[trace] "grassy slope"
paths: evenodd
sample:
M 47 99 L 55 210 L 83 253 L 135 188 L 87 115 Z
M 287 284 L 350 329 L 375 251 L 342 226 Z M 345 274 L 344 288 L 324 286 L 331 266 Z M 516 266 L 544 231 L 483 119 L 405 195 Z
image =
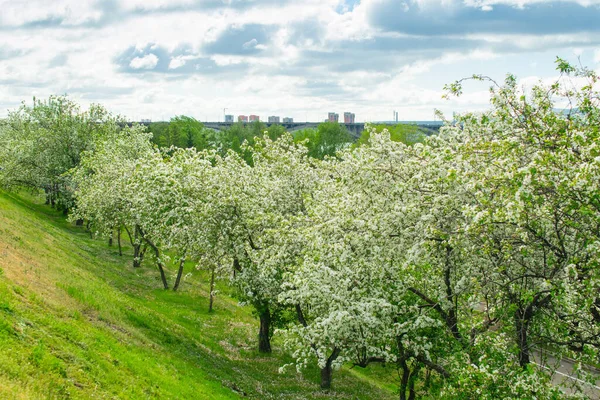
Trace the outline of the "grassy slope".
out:
M 257 324 L 250 311 L 225 295 L 218 297 L 215 312 L 209 315 L 205 279 L 195 270 L 178 293 L 160 290 L 157 274 L 150 263 L 134 271 L 127 256 L 119 257 L 116 249 L 99 240 L 92 240 L 80 229 L 67 224 L 62 217 L 33 198 L 0 192 L 0 398 L 177 398 L 212 399 L 249 397 L 262 399 L 321 398 L 376 399 L 396 398 L 391 389 L 395 383 L 390 371 L 379 368 L 366 370 L 345 369 L 334 374 L 334 390 L 325 393 L 318 389 L 318 371 L 312 368 L 299 375 L 292 369 L 284 374 L 278 374 L 278 368 L 291 360 L 283 354 L 276 339 L 273 356 L 264 356 L 254 350 Z

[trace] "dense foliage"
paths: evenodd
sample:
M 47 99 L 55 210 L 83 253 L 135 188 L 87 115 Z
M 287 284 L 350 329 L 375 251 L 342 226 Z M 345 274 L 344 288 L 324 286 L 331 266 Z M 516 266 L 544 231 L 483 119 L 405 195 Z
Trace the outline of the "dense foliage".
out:
M 437 133 L 435 130 L 428 128 L 421 127 L 415 124 L 398 124 L 392 125 L 379 124 L 373 125 L 370 129 L 366 129 L 357 140 L 357 145 L 361 145 L 368 144 L 372 130 L 380 133 L 386 130 L 389 134 L 392 141 L 401 142 L 408 144 L 413 144 L 423 142 L 427 136 Z
M 96 140 L 111 132 L 117 131 L 122 120 L 111 115 L 101 105 L 93 105 L 83 113 L 77 104 L 65 97 L 52 96 L 46 101 L 34 98 L 32 107 L 23 103 L 17 110 L 10 112 L 0 129 L 0 184 L 6 187 L 25 187 L 42 189 L 46 194 L 48 202 L 66 211 L 72 206 L 70 182 L 64 174 L 79 164 L 82 152 L 92 149 Z
M 309 155 L 315 158 L 322 159 L 328 156 L 335 156 L 337 152 L 350 145 L 353 141 L 353 139 L 345 127 L 346 126 L 333 122 L 325 122 L 318 125 L 317 130 L 308 129 L 297 132 L 295 137 L 296 142 L 301 142 L 305 144 L 309 151 Z
M 256 140 L 266 135 L 272 140 L 276 140 L 286 132 L 284 126 L 277 124 L 272 124 L 268 126 L 259 120 L 249 123 L 235 123 L 225 130 L 220 131 L 204 128 L 203 124 L 193 118 L 182 115 L 172 118 L 170 122 L 157 122 L 149 124 L 149 129 L 152 133 L 152 140 L 158 147 L 167 149 L 172 147 L 183 148 L 194 148 L 198 151 L 208 149 L 216 150 L 223 156 L 231 149 L 241 155 L 248 163 L 252 163 L 252 157 L 247 147 L 242 149 L 244 142 L 252 148 Z M 304 144 L 312 157 L 322 159 L 326 156 L 335 156 L 337 152 L 351 144 L 354 140 L 342 123 L 323 122 L 315 129 L 303 129 L 294 133 L 295 142 Z M 413 125 L 400 125 L 392 127 L 390 133 L 395 141 L 412 142 L 419 141 L 423 133 Z M 366 130 L 358 144 L 366 143 L 370 130 Z M 386 127 L 381 125 L 376 127 L 380 131 Z
M 184 148 L 196 148 L 200 150 L 208 147 L 208 132 L 199 121 L 191 117 L 181 115 L 173 118 L 167 123 L 163 122 L 151 123 L 149 127 L 153 135 L 153 142 L 159 146 L 168 148 L 172 146 Z
M 165 289 L 169 286 L 162 267 L 174 254 L 181 267 L 186 259 L 231 281 L 242 301 L 253 306 L 260 319 L 259 350 L 270 353 L 273 327 L 278 326 L 298 370 L 313 362 L 321 368 L 321 387 L 329 388 L 336 368 L 347 363 L 364 368 L 375 362 L 398 367 L 400 399 L 411 399 L 427 393 L 440 398 L 473 399 L 522 398 L 563 398 L 567 395 L 551 382 L 550 374 L 564 357 L 575 360 L 573 391 L 583 396 L 586 380 L 594 381 L 586 365 L 596 365 L 600 351 L 600 162 L 598 76 L 585 69 L 576 69 L 559 59 L 560 80 L 548 87 L 540 85 L 523 94 L 510 74 L 502 86 L 491 81 L 491 109 L 483 113 L 458 115 L 436 135 L 408 140 L 386 130 L 371 129 L 362 146 L 351 147 L 340 125 L 323 124 L 316 133 L 294 138 L 280 131 L 266 135 L 248 134 L 240 124 L 229 131 L 228 146 L 157 149 L 140 126 L 98 135 L 83 150 L 81 161 L 66 165 L 51 176 L 72 181 L 75 201 L 74 219 L 87 219 L 99 236 L 126 229 L 140 256 L 148 247 L 153 251 Z M 30 145 L 28 119 L 12 115 L 11 129 L 25 132 L 8 144 L 17 150 Z M 21 162 L 12 150 L 0 158 L 3 182 L 13 183 L 12 163 Z M 461 81 L 448 86 L 450 93 L 461 94 Z M 557 101 L 570 105 L 568 112 L 556 112 Z M 26 175 L 38 179 L 39 170 L 31 168 Z M 549 350 L 557 365 L 544 358 Z M 38 188 L 49 179 L 43 174 Z

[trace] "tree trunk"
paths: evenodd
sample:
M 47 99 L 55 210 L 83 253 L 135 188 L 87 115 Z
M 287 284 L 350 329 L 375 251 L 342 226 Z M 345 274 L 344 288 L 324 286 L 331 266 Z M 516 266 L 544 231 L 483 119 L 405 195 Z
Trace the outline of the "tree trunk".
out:
M 409 385 L 408 387 L 409 391 L 409 395 L 408 400 L 415 400 L 416 398 L 415 384 L 420 367 L 417 365 L 415 365 L 409 379 Z
M 134 235 L 132 235 L 127 226 L 124 226 L 129 238 L 130 243 L 133 248 L 133 267 L 136 268 L 140 267 L 142 262 L 143 254 L 141 247 L 141 243 L 138 240 L 139 233 L 139 229 L 137 225 L 134 228 Z
M 327 360 L 325 367 L 321 369 L 321 378 L 320 387 L 323 389 L 328 389 L 331 387 L 333 368 L 332 370 L 332 365 L 335 360 L 340 354 L 340 350 L 335 346 L 332 353 Z M 296 304 L 295 307 L 298 319 L 302 326 L 307 327 L 308 325 L 301 308 L 300 304 Z M 318 354 L 317 348 L 315 344 L 311 342 L 311 346 L 316 354 Z
M 456 311 L 455 294 L 453 293 L 451 277 L 451 267 L 452 269 L 451 257 L 452 249 L 449 245 L 446 249 L 446 256 L 444 276 L 444 280 L 446 292 L 446 298 L 449 304 L 451 304 L 450 308 L 447 313 L 446 319 L 446 323 L 455 339 L 459 341 L 463 345 L 463 340 L 458 327 L 458 317 Z
M 269 308 L 265 306 L 264 311 L 262 311 L 259 316 L 260 318 L 259 341 L 259 352 L 264 353 L 271 353 L 270 336 L 270 331 L 271 317 Z
M 326 365 L 325 367 L 321 369 L 320 373 L 321 377 L 320 385 L 321 389 L 329 389 L 331 388 L 332 376 L 332 369 L 331 365 Z
M 159 253 L 157 248 L 155 248 L 155 252 L 157 255 L 157 265 L 160 272 L 161 280 L 163 284 L 163 288 L 166 290 L 169 289 L 168 284 L 164 270 L 162 263 L 159 258 Z
M 140 230 L 140 233 L 143 238 L 150 247 L 154 250 L 157 261 L 157 265 L 160 273 L 162 284 L 163 282 L 163 287 L 165 290 L 169 289 L 164 269 L 162 262 L 160 258 L 160 252 L 158 248 L 150 239 L 146 238 Z
M 56 206 L 56 200 L 58 191 L 56 183 L 52 185 L 51 194 L 51 205 L 54 209 Z
M 215 276 L 215 270 L 216 269 L 212 268 L 211 273 L 210 291 L 209 298 L 209 312 L 212 312 L 213 310 L 214 296 Z
M 399 396 L 400 400 L 407 400 L 407 398 L 406 393 L 409 385 L 410 371 L 406 362 L 406 360 L 402 359 L 401 358 L 400 365 L 402 369 L 402 376 L 400 386 Z
M 141 253 L 140 248 L 141 250 L 141 245 L 137 243 L 133 243 L 133 267 L 138 269 L 141 265 L 141 260 L 142 262 L 140 255 Z
M 236 274 L 237 272 L 241 272 L 241 265 L 237 257 L 234 257 L 233 262 L 233 277 L 235 280 Z
M 426 392 L 430 387 L 431 383 L 431 370 L 430 368 L 426 368 L 425 374 L 425 378 L 423 387 Z
M 119 256 L 122 256 L 122 252 L 121 235 L 121 228 L 120 226 L 117 232 L 117 239 L 119 252 Z
M 113 243 L 114 229 L 114 228 L 111 230 L 111 234 L 108 241 L 108 246 L 111 247 L 112 247 Z
M 140 262 L 139 260 L 140 266 L 143 261 L 145 253 L 147 250 L 148 246 L 145 244 L 140 244 L 139 258 Z
M 519 349 L 519 362 L 521 367 L 526 368 L 531 361 L 530 358 L 530 349 L 528 335 L 530 325 L 535 313 L 538 309 L 542 308 L 549 304 L 552 300 L 552 293 L 547 290 L 536 294 L 531 302 L 527 304 L 527 306 L 520 305 L 514 315 L 517 344 Z
M 179 286 L 183 271 L 184 268 L 185 258 L 180 259 L 180 263 L 178 271 L 176 278 L 176 280 L 173 287 L 173 291 L 177 291 L 177 290 Z
M 328 358 L 325 365 L 321 370 L 321 378 L 320 385 L 321 389 L 330 389 L 331 387 L 333 370 L 332 363 L 336 360 L 340 353 L 340 351 L 337 347 L 333 349 L 332 354 Z
M 530 320 L 530 316 L 528 311 L 530 307 L 528 307 L 525 309 L 519 308 L 515 313 L 515 328 L 517 337 L 517 341 L 519 356 L 519 363 L 522 368 L 526 368 L 530 361 L 530 355 L 528 341 L 528 331 Z

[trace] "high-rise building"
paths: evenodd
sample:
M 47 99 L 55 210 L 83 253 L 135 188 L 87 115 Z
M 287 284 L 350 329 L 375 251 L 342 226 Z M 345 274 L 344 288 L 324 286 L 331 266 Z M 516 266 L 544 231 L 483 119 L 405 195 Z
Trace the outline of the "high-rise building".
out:
M 259 121 L 260 119 L 260 117 L 256 115 L 250 115 L 249 117 L 249 121 L 251 122 L 255 121 Z
M 271 123 L 280 123 L 280 117 L 278 116 L 269 116 L 268 118 L 268 122 Z
M 228 123 L 233 123 L 234 121 L 234 116 L 232 115 L 225 115 L 225 122 Z
M 395 115 L 395 122 L 398 122 L 398 113 L 396 110 Z
M 355 114 L 350 112 L 345 112 L 344 115 L 344 123 L 347 124 L 355 123 Z
M 239 115 L 238 118 L 238 122 L 248 122 L 248 116 L 244 115 Z
M 339 114 L 333 112 L 329 112 L 328 115 L 328 121 L 331 122 L 339 122 Z
M 283 119 L 283 123 L 293 123 L 293 118 L 289 117 L 284 117 Z

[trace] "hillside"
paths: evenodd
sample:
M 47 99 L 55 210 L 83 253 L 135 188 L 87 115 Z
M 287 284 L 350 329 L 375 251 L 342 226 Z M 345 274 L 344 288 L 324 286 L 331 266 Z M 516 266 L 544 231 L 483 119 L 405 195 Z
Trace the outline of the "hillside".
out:
M 318 369 L 309 369 L 300 374 L 291 368 L 284 374 L 278 374 L 279 367 L 290 361 L 283 353 L 276 337 L 272 356 L 265 356 L 255 351 L 257 323 L 248 308 L 242 307 L 227 294 L 228 289 L 223 285 L 216 301 L 214 313 L 208 313 L 207 281 L 200 272 L 187 268 L 190 273 L 178 293 L 161 290 L 157 272 L 150 262 L 135 271 L 131 266 L 130 248 L 124 248 L 124 257 L 119 257 L 117 249 L 100 240 L 92 240 L 84 230 L 67 223 L 62 216 L 43 204 L 40 199 L 25 194 L 17 195 L 0 192 L 0 398 L 151 398 L 220 399 L 238 398 L 309 399 L 320 398 L 379 399 L 394 398 L 395 375 L 379 367 L 368 369 L 344 369 L 334 374 L 333 390 L 325 393 L 318 388 Z

